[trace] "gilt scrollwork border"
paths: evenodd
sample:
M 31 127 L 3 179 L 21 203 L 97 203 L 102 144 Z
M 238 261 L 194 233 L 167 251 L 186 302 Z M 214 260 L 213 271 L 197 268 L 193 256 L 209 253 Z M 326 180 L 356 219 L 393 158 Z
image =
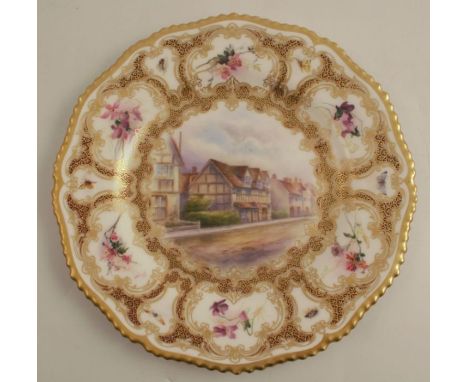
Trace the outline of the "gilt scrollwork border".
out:
M 108 69 L 91 84 L 79 98 L 73 110 L 64 142 L 57 157 L 54 169 L 55 184 L 52 194 L 54 211 L 59 225 L 64 252 L 71 277 L 90 300 L 99 307 L 120 333 L 135 342 L 142 344 L 146 349 L 154 354 L 165 358 L 185 361 L 211 369 L 236 373 L 243 371 L 251 371 L 288 360 L 301 359 L 316 354 L 327 347 L 329 343 L 339 340 L 353 329 L 364 314 L 385 292 L 399 273 L 400 266 L 403 262 L 408 240 L 409 228 L 416 206 L 416 187 L 414 181 L 415 174 L 414 163 L 403 137 L 397 116 L 387 94 L 375 80 L 349 58 L 343 50 L 328 39 L 319 37 L 314 33 L 304 28 L 275 22 L 247 15 L 230 14 L 212 17 L 196 22 L 168 27 L 133 45 Z M 86 285 L 76 268 L 72 255 L 71 244 L 65 226 L 65 219 L 59 205 L 59 192 L 64 183 L 61 172 L 63 158 L 69 147 L 77 126 L 77 120 L 86 99 L 116 68 L 120 66 L 138 49 L 148 43 L 168 34 L 188 29 L 203 27 L 212 23 L 230 20 L 238 20 L 251 22 L 278 30 L 300 33 L 333 49 L 344 62 L 372 87 L 383 103 L 391 120 L 391 127 L 395 135 L 397 143 L 403 154 L 408 167 L 409 174 L 405 181 L 410 192 L 408 207 L 403 217 L 397 255 L 388 275 L 376 289 L 374 293 L 363 302 L 345 326 L 335 333 L 326 335 L 317 345 L 310 349 L 293 353 L 274 356 L 263 360 L 241 365 L 228 365 L 179 354 L 155 348 L 145 336 L 132 333 L 122 324 L 116 314 L 109 309 L 101 297 Z

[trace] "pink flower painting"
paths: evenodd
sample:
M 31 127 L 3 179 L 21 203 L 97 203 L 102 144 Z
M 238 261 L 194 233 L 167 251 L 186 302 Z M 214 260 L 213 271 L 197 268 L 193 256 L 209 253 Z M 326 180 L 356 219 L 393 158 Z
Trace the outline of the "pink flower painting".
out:
M 113 120 L 118 118 L 120 113 L 120 104 L 119 102 L 115 102 L 112 104 L 108 104 L 105 106 L 105 110 L 101 116 L 101 118 L 105 119 L 109 119 Z
M 229 307 L 227 303 L 226 305 L 225 299 L 218 301 L 213 303 L 210 308 L 214 316 L 221 316 L 225 314 Z
M 138 132 L 140 124 L 143 121 L 141 113 L 138 106 L 131 105 L 130 103 L 123 103 L 118 101 L 111 104 L 106 104 L 100 118 L 110 120 L 111 138 L 117 140 L 118 144 L 117 148 L 123 150 L 124 143 L 130 141 L 134 135 Z
M 357 126 L 355 125 L 353 117 L 352 112 L 356 107 L 346 101 L 339 106 L 335 106 L 336 110 L 334 116 L 334 120 L 340 122 L 342 126 L 341 136 L 344 138 L 349 135 L 353 137 L 360 137 L 360 132 Z
M 122 240 L 116 232 L 116 227 L 120 218 L 118 218 L 116 222 L 104 233 L 104 238 L 102 242 L 102 246 L 103 250 L 101 258 L 106 261 L 109 274 L 115 271 L 127 270 L 132 262 L 132 255 L 128 253 L 128 248 L 124 245 Z
M 226 298 L 213 303 L 210 307 L 211 312 L 213 316 L 222 321 L 222 323 L 218 323 L 213 326 L 213 335 L 216 337 L 226 337 L 230 339 L 236 339 L 236 332 L 240 326 L 248 335 L 252 335 L 253 323 L 253 319 L 249 318 L 248 313 L 244 310 L 237 314 L 228 315 L 229 306 L 226 302 Z
M 347 245 L 341 245 L 336 241 L 331 247 L 331 252 L 334 257 L 340 257 L 344 259 L 345 266 L 346 270 L 351 272 L 355 272 L 359 270 L 363 273 L 368 269 L 368 265 L 364 258 L 366 256 L 362 249 L 363 238 L 359 236 L 363 233 L 358 233 L 356 229 L 356 223 L 353 225 L 350 224 L 351 229 L 351 233 L 345 231 L 343 234 L 348 240 Z
M 230 57 L 227 63 L 227 65 L 230 69 L 234 71 L 241 67 L 242 65 L 242 61 L 240 55 L 241 54 L 236 53 Z
M 226 325 L 228 326 L 222 325 L 216 325 L 218 326 L 214 326 L 213 330 L 215 338 L 216 337 L 225 337 L 225 336 L 231 339 L 235 339 L 236 337 L 236 333 L 235 333 L 239 326 L 235 325 Z
M 224 81 L 227 80 L 240 71 L 241 68 L 253 67 L 256 70 L 260 70 L 260 66 L 257 63 L 257 55 L 252 47 L 250 47 L 246 50 L 237 50 L 230 45 L 225 48 L 221 54 L 218 54 L 207 61 L 201 64 L 196 68 L 200 70 L 196 73 L 201 73 L 205 72 L 212 73 L 209 82 L 211 83 L 216 75 Z M 253 64 L 246 64 L 241 56 L 246 54 L 250 54 L 254 56 Z

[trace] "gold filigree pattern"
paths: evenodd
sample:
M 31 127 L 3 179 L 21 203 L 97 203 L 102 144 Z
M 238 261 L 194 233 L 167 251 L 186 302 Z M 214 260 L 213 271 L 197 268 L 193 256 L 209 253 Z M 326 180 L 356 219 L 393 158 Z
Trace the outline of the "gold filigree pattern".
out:
M 157 355 L 224 371 L 249 371 L 279 362 L 313 355 L 349 332 L 366 311 L 384 292 L 398 273 L 406 248 L 409 226 L 415 206 L 414 166 L 387 94 L 335 44 L 305 29 L 251 17 L 232 14 L 165 29 L 134 45 L 81 96 L 70 120 L 70 126 L 55 167 L 54 208 L 60 227 L 67 263 L 77 284 L 122 333 Z M 297 241 L 278 258 L 241 268 L 224 269 L 195 261 L 185 249 L 164 238 L 168 231 L 153 219 L 151 183 L 154 175 L 154 154 L 164 147 L 163 135 L 178 131 L 193 118 L 215 111 L 222 103 L 232 112 L 244 104 L 248 112 L 272 117 L 290 131 L 302 137 L 299 149 L 311 153 L 310 170 L 316 181 L 313 219 L 304 226 L 308 240 Z

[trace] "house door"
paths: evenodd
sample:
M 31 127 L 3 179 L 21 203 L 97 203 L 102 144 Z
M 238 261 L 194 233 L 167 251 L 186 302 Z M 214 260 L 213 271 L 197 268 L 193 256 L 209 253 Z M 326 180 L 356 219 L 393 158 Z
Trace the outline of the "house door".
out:
M 259 218 L 259 210 L 257 209 L 252 209 L 252 222 L 258 222 Z
M 246 209 L 240 209 L 240 214 L 241 222 L 244 223 L 248 223 L 249 221 L 248 210 Z
M 155 220 L 165 220 L 167 217 L 167 196 L 163 195 L 156 195 L 155 198 Z
M 294 217 L 295 216 L 295 212 L 294 207 L 290 207 L 290 211 L 289 215 L 290 217 Z

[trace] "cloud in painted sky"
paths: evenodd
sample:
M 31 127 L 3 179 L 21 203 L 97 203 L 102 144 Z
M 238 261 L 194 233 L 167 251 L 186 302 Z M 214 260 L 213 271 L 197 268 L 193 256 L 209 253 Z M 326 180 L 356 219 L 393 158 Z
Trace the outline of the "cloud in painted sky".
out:
M 235 111 L 229 111 L 223 104 L 219 104 L 217 110 L 193 117 L 185 123 L 179 131 L 182 132 L 182 152 L 187 170 L 196 165 L 199 169 L 211 158 L 233 165 L 246 165 L 266 170 L 271 174 L 276 173 L 278 177 L 298 177 L 307 182 L 313 182 L 312 167 L 310 163 L 312 153 L 300 150 L 301 133 L 294 134 L 283 126 L 274 117 L 247 110 L 245 104 L 241 103 Z

